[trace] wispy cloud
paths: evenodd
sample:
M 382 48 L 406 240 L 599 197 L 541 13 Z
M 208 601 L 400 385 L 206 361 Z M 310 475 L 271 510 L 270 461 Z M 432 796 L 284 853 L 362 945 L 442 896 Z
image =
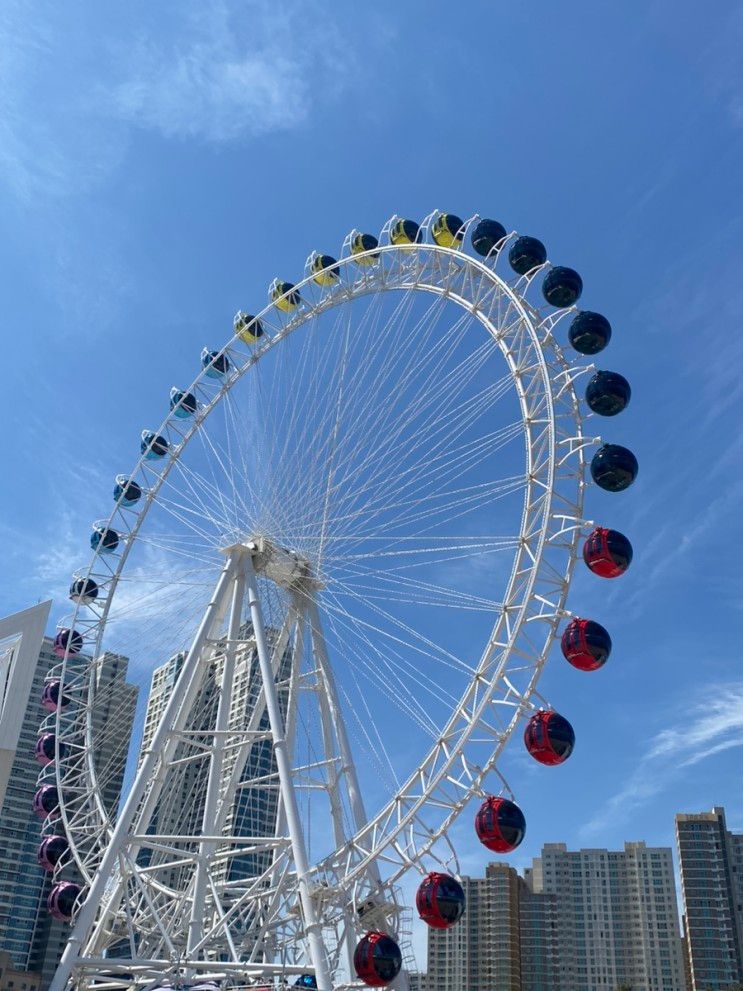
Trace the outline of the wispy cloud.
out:
M 41 194 L 59 197 L 84 193 L 114 171 L 124 159 L 134 126 L 154 130 L 170 138 L 219 142 L 296 127 L 309 117 L 315 107 L 328 104 L 352 78 L 353 49 L 325 8 L 313 1 L 276 3 L 263 0 L 167 3 L 147 12 L 135 5 L 117 17 L 93 14 L 93 23 L 72 5 L 63 10 L 43 1 L 40 6 L 24 0 L 10 0 L 0 15 L 0 40 L 4 53 L 0 65 L 0 173 L 19 200 L 30 203 Z
M 684 704 L 677 713 L 670 713 L 676 725 L 678 716 L 680 728 L 664 729 L 651 739 L 635 770 L 621 787 L 604 805 L 582 830 L 584 837 L 601 833 L 607 826 L 627 817 L 639 807 L 669 786 L 684 770 L 726 750 L 743 746 L 743 682 L 711 686 L 694 705 Z
M 298 5 L 253 0 L 237 9 L 225 2 L 192 6 L 176 36 L 160 42 L 142 37 L 121 62 L 125 77 L 110 90 L 112 111 L 139 125 L 159 130 L 167 137 L 195 137 L 217 142 L 294 127 L 308 117 L 314 104 L 330 100 L 343 84 L 350 54 L 331 23 L 313 3 L 303 9 L 298 31 Z

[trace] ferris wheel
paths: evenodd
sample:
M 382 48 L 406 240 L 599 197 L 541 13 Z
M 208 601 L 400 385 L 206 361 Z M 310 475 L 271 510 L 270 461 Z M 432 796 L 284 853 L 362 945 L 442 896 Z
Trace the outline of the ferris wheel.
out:
M 419 224 L 394 216 L 377 236 L 352 230 L 338 258 L 313 251 L 298 282 L 273 281 L 265 308 L 237 315 L 228 341 L 207 340 L 195 380 L 173 386 L 164 422 L 141 433 L 140 456 L 129 473 L 116 476 L 110 515 L 92 525 L 90 565 L 71 578 L 72 615 L 61 622 L 54 646 L 61 660 L 45 686 L 37 755 L 42 766 L 35 806 L 44 823 L 39 862 L 55 876 L 48 909 L 71 924 L 70 939 L 52 989 L 201 985 L 335 988 L 364 985 L 405 987 L 407 912 L 400 886 L 413 872 L 421 877 L 415 906 L 426 925 L 448 928 L 466 911 L 451 830 L 463 811 L 476 811 L 472 841 L 504 854 L 522 841 L 527 820 L 498 765 L 506 743 L 521 724 L 528 753 L 546 766 L 565 762 L 574 747 L 573 727 L 536 691 L 539 678 L 556 637 L 568 662 L 585 671 L 603 666 L 612 646 L 606 629 L 565 609 L 570 578 L 579 555 L 600 578 L 615 578 L 631 564 L 632 546 L 622 534 L 584 519 L 587 467 L 596 485 L 617 493 L 635 481 L 638 462 L 628 449 L 587 434 L 584 413 L 614 417 L 630 402 L 628 381 L 585 361 L 608 345 L 612 330 L 605 316 L 576 308 L 583 284 L 574 269 L 549 264 L 543 243 L 477 216 L 466 220 L 436 211 Z M 105 789 L 125 758 L 127 739 L 116 740 L 116 700 L 103 672 L 112 647 L 155 676 L 136 775 L 117 816 Z M 566 325 L 568 350 L 557 342 Z

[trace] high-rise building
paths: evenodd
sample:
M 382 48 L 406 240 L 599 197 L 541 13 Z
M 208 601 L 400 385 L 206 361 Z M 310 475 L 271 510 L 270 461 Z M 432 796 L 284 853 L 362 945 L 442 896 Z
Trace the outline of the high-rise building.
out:
M 202 760 L 186 759 L 171 776 L 162 794 L 149 828 L 151 832 L 185 835 L 200 834 L 208 775 L 208 763 Z M 225 822 L 225 831 L 248 836 L 274 836 L 278 803 L 278 790 L 272 785 L 241 787 Z M 250 721 L 260 690 L 257 652 L 251 624 L 246 623 L 240 632 L 243 642 L 236 655 L 229 728 L 235 732 L 244 731 Z M 153 672 L 143 731 L 142 753 L 148 748 L 177 682 L 186 654 L 178 653 Z M 206 668 L 194 708 L 189 717 L 188 729 L 208 729 L 214 726 L 218 703 L 223 654 L 218 650 Z M 251 744 L 241 777 L 242 783 L 262 778 L 268 782 L 277 772 L 271 739 L 260 739 Z M 229 882 L 262 874 L 269 865 L 269 852 L 255 852 L 230 858 L 224 862 Z M 292 650 L 288 645 L 279 664 L 277 680 L 282 708 L 286 705 Z M 234 748 L 224 761 L 223 773 L 228 776 L 236 752 Z M 257 729 L 269 729 L 268 716 L 264 708 Z M 188 750 L 189 744 L 181 744 L 177 757 L 194 757 Z M 140 855 L 140 861 L 154 862 L 152 853 L 145 849 Z M 276 632 L 269 629 L 266 634 L 270 645 L 274 641 Z M 173 874 L 168 881 L 176 885 L 180 880 Z
M 488 865 L 484 878 L 461 878 L 466 900 L 465 914 L 458 924 L 446 930 L 430 929 L 428 935 L 427 985 L 440 991 L 554 991 L 557 968 L 555 940 L 555 897 L 534 892 L 509 864 L 495 862 Z
M 727 830 L 724 808 L 714 807 L 711 812 L 676 815 L 676 830 L 685 918 L 686 939 L 693 991 L 713 991 L 743 984 L 743 834 L 734 834 Z
M 520 887 L 519 912 L 521 963 L 521 986 L 524 991 L 555 991 L 559 977 L 559 953 L 557 920 L 558 916 L 558 902 L 556 894 L 534 892 L 526 881 L 521 881 Z
M 69 926 L 52 918 L 45 907 L 51 880 L 38 864 L 36 855 L 40 839 L 40 822 L 31 808 L 40 769 L 34 755 L 39 728 L 47 713 L 40 702 L 45 680 L 51 668 L 59 663 L 51 639 L 43 635 L 51 603 L 46 602 L 0 621 L 0 837 L 0 950 L 9 953 L 14 969 L 39 973 L 41 990 L 48 986 L 68 936 Z M 115 812 L 122 783 L 128 740 L 134 715 L 137 688 L 126 683 L 127 658 L 107 653 L 100 661 L 101 705 L 93 720 L 99 743 L 94 759 L 101 775 L 104 803 Z M 80 654 L 80 664 L 90 660 Z
M 545 844 L 541 857 L 534 860 L 531 881 L 534 892 L 551 892 L 557 896 L 557 943 L 559 950 L 560 987 L 570 991 L 612 991 L 623 984 L 637 991 L 684 991 L 684 979 L 672 853 L 669 848 L 648 848 L 644 842 L 625 843 L 624 851 L 589 849 L 569 852 L 564 844 Z
M 626 986 L 635 991 L 686 991 L 671 849 L 647 848 L 644 843 L 626 843 L 624 851 L 593 850 L 569 851 L 564 844 L 547 844 L 522 879 L 509 864 L 490 863 L 484 879 L 462 878 L 467 907 L 461 922 L 447 930 L 431 930 L 428 935 L 428 984 L 439 991 L 609 991 Z

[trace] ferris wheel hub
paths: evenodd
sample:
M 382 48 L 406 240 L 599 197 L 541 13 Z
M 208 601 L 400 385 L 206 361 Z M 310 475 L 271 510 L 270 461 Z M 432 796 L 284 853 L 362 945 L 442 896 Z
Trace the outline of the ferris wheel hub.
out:
M 315 577 L 311 563 L 307 558 L 287 548 L 280 546 L 267 536 L 256 536 L 245 543 L 244 548 L 251 554 L 254 567 L 257 573 L 263 574 L 280 587 L 296 591 L 305 588 L 317 589 L 323 586 Z

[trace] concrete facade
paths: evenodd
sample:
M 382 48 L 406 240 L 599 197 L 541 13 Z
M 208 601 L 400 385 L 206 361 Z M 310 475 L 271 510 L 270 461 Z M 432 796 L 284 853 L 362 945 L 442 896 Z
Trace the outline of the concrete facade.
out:
M 490 863 L 483 879 L 462 878 L 467 907 L 460 923 L 448 930 L 428 930 L 427 981 L 437 991 L 614 991 L 624 985 L 635 991 L 686 991 L 671 849 L 646 847 L 644 843 L 626 843 L 624 851 L 594 850 L 569 851 L 564 844 L 547 844 L 522 879 L 507 863 Z
M 684 991 L 685 986 L 672 855 L 670 848 L 649 848 L 642 842 L 625 844 L 624 852 L 596 848 L 569 852 L 564 844 L 545 844 L 541 857 L 534 860 L 530 883 L 534 891 L 553 893 L 557 898 L 557 939 L 559 950 L 559 986 L 567 991 L 611 991 L 624 984 L 636 991 Z

